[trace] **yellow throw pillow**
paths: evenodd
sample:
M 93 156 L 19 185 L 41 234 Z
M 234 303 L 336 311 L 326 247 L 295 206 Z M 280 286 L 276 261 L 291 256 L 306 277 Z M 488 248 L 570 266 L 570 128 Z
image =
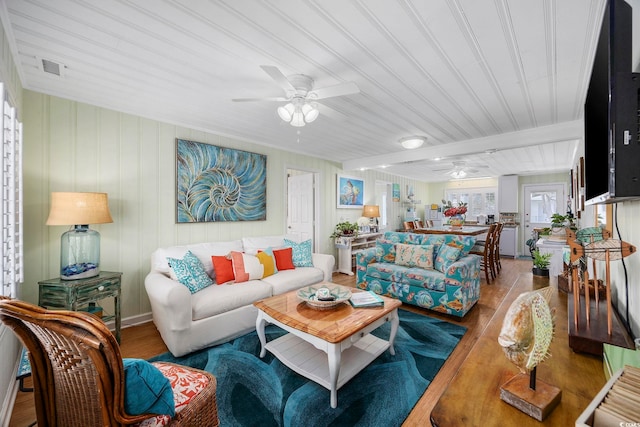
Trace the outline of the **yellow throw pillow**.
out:
M 271 248 L 268 248 L 263 251 L 257 252 L 256 256 L 261 264 L 264 266 L 264 270 L 263 277 L 266 277 L 274 274 L 278 271 L 276 266 L 275 259 L 273 255 L 273 252 Z

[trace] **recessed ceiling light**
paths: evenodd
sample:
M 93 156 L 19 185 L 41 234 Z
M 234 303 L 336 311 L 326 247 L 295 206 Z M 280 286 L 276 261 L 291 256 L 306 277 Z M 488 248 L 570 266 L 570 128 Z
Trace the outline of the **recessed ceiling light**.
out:
M 414 149 L 418 148 L 423 145 L 423 144 L 426 140 L 426 137 L 422 136 L 408 136 L 410 137 L 405 137 L 400 139 L 399 142 L 402 146 L 403 148 L 408 149 Z

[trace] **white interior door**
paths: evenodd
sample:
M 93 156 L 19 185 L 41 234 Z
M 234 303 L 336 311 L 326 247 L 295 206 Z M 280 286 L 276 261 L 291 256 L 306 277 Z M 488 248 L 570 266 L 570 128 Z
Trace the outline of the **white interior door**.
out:
M 542 228 L 549 227 L 551 223 L 551 216 L 555 213 L 565 213 L 567 204 L 566 205 L 565 184 L 548 184 L 524 185 L 524 237 L 523 241 L 522 254 L 529 254 L 529 249 L 525 242 L 532 237 L 532 230 L 536 228 Z
M 314 177 L 313 172 L 299 175 L 292 175 L 288 177 L 287 192 L 288 196 L 287 229 L 288 234 L 292 234 L 300 241 L 311 239 L 313 243 L 314 229 L 313 215 L 314 209 L 314 191 L 313 187 L 314 181 Z

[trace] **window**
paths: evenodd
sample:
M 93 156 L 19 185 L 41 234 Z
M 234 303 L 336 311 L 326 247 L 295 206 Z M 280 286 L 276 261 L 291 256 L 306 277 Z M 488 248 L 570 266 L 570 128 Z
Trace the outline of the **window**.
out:
M 0 91 L 3 95 L 2 110 L 1 118 L 3 131 L 2 144 L 2 203 L 1 207 L 2 225 L 2 242 L 0 248 L 0 256 L 2 271 L 2 279 L 0 293 L 6 296 L 17 297 L 17 285 L 23 282 L 23 221 L 22 198 L 22 124 L 17 120 L 15 108 L 10 105 L 4 90 L 4 85 L 0 82 Z
M 467 203 L 467 219 L 474 220 L 479 215 L 497 215 L 496 200 L 497 188 L 493 187 L 489 187 L 487 188 L 450 189 L 445 191 L 446 196 L 446 200 L 451 201 L 454 206 L 460 203 Z

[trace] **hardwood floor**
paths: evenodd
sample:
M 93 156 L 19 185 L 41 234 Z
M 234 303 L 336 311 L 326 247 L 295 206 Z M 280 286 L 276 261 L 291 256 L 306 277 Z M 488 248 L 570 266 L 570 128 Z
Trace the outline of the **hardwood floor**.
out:
M 529 272 L 532 266 L 531 260 L 515 260 L 502 258 L 503 269 L 497 279 L 488 286 L 483 278 L 481 285 L 481 297 L 475 307 L 462 319 L 457 319 L 431 311 L 404 304 L 405 309 L 456 323 L 468 328 L 467 332 L 427 389 L 404 423 L 403 427 L 418 426 L 431 426 L 429 416 L 437 401 L 477 340 L 482 334 L 497 308 L 521 273 Z M 123 357 L 147 358 L 168 351 L 152 322 L 123 329 L 121 351 Z M 24 427 L 35 421 L 32 393 L 18 392 L 9 427 Z M 349 286 L 355 286 L 355 277 L 335 272 L 332 280 L 336 283 Z

